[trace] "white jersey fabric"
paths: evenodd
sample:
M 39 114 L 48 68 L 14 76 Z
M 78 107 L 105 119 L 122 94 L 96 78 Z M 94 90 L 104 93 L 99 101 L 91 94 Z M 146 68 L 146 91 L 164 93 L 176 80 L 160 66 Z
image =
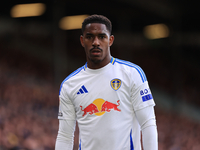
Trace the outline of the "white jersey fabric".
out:
M 87 67 L 87 63 L 82 67 L 78 69 L 67 77 L 61 84 L 59 96 L 60 102 L 58 119 L 73 121 L 77 120 L 79 128 L 79 149 L 82 150 L 141 150 L 141 131 L 139 123 L 136 117 L 135 112 L 140 110 L 146 107 L 155 105 L 146 77 L 142 69 L 138 66 L 130 62 L 111 57 L 110 63 L 99 69 L 91 69 Z

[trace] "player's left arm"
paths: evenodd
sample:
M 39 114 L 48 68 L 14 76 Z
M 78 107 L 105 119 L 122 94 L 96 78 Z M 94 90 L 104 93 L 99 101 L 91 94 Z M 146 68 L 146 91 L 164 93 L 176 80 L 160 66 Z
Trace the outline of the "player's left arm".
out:
M 144 150 L 158 150 L 158 138 L 156 122 L 154 108 L 154 106 L 149 106 L 142 109 L 136 111 L 135 113 L 138 121 L 141 127 L 142 132 L 142 136 L 143 146 Z
M 132 79 L 131 86 L 131 99 L 133 108 L 138 121 L 140 125 L 142 131 L 143 145 L 144 150 L 157 150 L 158 148 L 158 139 L 156 122 L 154 110 L 155 103 L 150 89 L 148 83 L 147 79 L 144 72 L 143 71 L 138 65 L 135 70 L 132 70 L 131 75 Z

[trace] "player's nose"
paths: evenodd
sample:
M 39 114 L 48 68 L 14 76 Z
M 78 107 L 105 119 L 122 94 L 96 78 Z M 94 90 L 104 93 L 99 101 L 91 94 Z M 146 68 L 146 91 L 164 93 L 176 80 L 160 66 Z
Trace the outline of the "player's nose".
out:
M 97 36 L 95 36 L 95 37 L 92 44 L 94 46 L 99 46 L 100 44 L 99 40 Z

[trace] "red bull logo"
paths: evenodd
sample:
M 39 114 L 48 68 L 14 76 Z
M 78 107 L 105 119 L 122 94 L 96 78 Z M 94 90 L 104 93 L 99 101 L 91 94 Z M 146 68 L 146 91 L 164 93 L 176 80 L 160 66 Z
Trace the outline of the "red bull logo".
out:
M 121 104 L 120 103 L 119 104 L 120 100 L 117 101 L 117 104 L 112 103 L 99 98 L 99 99 L 94 100 L 93 103 L 92 103 L 85 108 L 83 110 L 82 106 L 80 106 L 82 111 L 84 112 L 83 115 L 84 117 L 88 112 L 90 115 L 94 114 L 98 116 L 100 116 L 104 114 L 106 112 L 110 112 L 111 110 L 120 111 L 118 112 L 122 111 L 117 107 Z

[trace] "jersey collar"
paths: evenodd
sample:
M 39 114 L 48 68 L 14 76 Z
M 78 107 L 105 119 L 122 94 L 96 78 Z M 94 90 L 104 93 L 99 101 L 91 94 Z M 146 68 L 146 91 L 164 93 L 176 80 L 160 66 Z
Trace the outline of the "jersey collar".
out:
M 116 58 L 112 57 L 111 56 L 111 61 L 110 62 L 113 66 L 116 60 Z M 84 66 L 84 70 L 86 70 L 87 66 L 87 61 Z

